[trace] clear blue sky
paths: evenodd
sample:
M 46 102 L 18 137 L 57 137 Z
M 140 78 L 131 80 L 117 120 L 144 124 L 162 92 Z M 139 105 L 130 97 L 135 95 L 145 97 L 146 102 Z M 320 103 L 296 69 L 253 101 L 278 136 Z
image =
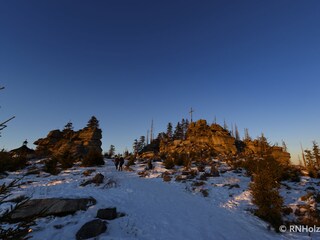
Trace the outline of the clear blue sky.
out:
M 191 105 L 195 110 L 194 119 L 206 118 L 210 123 L 216 115 L 218 123 L 236 123 L 243 136 L 243 128 L 248 128 L 253 138 L 263 132 L 273 144 L 285 140 L 294 158 L 300 150 L 299 141 L 307 148 L 313 139 L 320 142 L 319 105 L 320 77 L 320 0 L 222 1 L 176 1 L 172 0 L 152 1 L 17 1 L 6 1 L 0 0 L 0 84 L 7 88 L 0 93 L 1 121 L 15 114 L 15 118 L 2 133 L 0 147 L 8 149 L 19 147 L 26 138 L 31 143 L 56 128 L 62 128 L 68 121 L 72 121 L 76 129 L 82 128 L 93 114 L 99 119 L 103 133 L 103 147 L 106 151 L 111 143 L 119 150 L 131 147 L 133 140 L 146 133 L 153 117 L 156 132 L 163 131 L 169 121 L 175 123 L 182 118 L 187 118 Z

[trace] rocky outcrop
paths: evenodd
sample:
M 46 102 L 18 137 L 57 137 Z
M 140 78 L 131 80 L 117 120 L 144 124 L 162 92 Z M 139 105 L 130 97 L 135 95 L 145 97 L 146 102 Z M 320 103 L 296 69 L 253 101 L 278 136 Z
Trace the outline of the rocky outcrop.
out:
M 100 128 L 94 127 L 86 127 L 78 131 L 68 130 L 59 131 L 61 130 L 54 130 L 49 133 L 46 138 L 41 138 L 33 143 L 37 146 L 36 150 L 38 154 L 43 156 L 62 155 L 67 152 L 71 154 L 74 158 L 81 158 L 86 155 L 90 151 L 96 151 L 101 153 L 102 151 L 101 144 L 102 132 Z
M 160 145 L 160 154 L 171 155 L 175 158 L 175 154 L 187 154 L 190 158 L 201 159 L 210 158 L 217 155 L 232 155 L 234 156 L 240 153 L 247 155 L 259 155 L 263 149 L 260 139 L 254 140 L 237 141 L 226 129 L 217 124 L 213 124 L 209 126 L 205 120 L 198 120 L 199 121 L 190 124 L 188 128 L 185 140 L 176 140 L 172 141 L 164 140 Z M 271 146 L 267 143 L 266 143 L 269 153 L 276 159 L 282 163 L 288 164 L 290 160 L 290 155 L 288 152 L 284 151 L 282 147 L 275 146 Z
M 160 153 L 170 153 L 174 152 L 181 153 L 187 153 L 196 152 L 205 154 L 210 151 L 211 154 L 237 154 L 237 149 L 235 143 L 235 138 L 233 138 L 227 130 L 223 129 L 220 125 L 216 124 L 212 124 L 211 126 L 207 125 L 206 120 L 201 120 L 190 124 L 188 128 L 186 140 L 177 140 L 170 142 L 166 142 L 160 145 Z
M 65 198 L 50 198 L 46 199 L 32 199 L 27 201 L 21 205 L 11 213 L 9 217 L 10 221 L 16 222 L 27 219 L 35 217 L 44 217 L 52 215 L 57 216 L 63 216 L 67 215 L 72 214 L 80 210 L 86 210 L 90 206 L 95 204 L 96 200 L 92 198 L 69 199 Z
M 277 160 L 285 165 L 289 164 L 290 160 L 290 153 L 287 152 L 282 149 L 284 148 L 277 146 L 271 146 L 267 145 L 267 149 L 270 154 Z M 244 143 L 244 147 L 245 145 L 244 151 L 245 155 L 260 155 L 263 150 L 263 148 L 266 148 L 266 146 L 263 146 L 259 140 L 257 139 L 253 140 L 245 140 Z

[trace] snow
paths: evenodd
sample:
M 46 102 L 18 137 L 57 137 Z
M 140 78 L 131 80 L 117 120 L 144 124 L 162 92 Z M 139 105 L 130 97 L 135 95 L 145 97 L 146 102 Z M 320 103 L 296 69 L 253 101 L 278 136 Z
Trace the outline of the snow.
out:
M 75 239 L 75 234 L 83 224 L 95 218 L 99 208 L 116 207 L 118 212 L 124 212 L 125 216 L 108 222 L 108 230 L 96 239 L 102 240 L 111 239 L 168 240 L 172 239 L 183 240 L 199 240 L 216 239 L 220 240 L 237 239 L 312 239 L 305 234 L 299 233 L 278 234 L 267 228 L 268 224 L 251 214 L 247 209 L 254 207 L 251 202 L 251 195 L 248 189 L 250 179 L 242 174 L 238 174 L 228 171 L 219 177 L 209 178 L 203 186 L 192 187 L 191 182 L 164 182 L 159 176 L 167 170 L 162 167 L 160 163 L 155 163 L 155 169 L 145 178 L 139 177 L 136 172 L 144 169 L 144 165 L 136 165 L 133 172 L 117 172 L 111 160 L 106 160 L 106 165 L 102 167 L 92 168 L 75 167 L 54 176 L 41 172 L 40 176 L 30 175 L 24 177 L 22 181 L 26 183 L 12 192 L 12 197 L 26 195 L 35 198 L 66 197 L 72 198 L 77 197 L 92 197 L 97 200 L 97 204 L 89 207 L 87 211 L 80 211 L 73 215 L 62 217 L 50 217 L 39 219 L 30 234 L 34 240 L 56 240 Z M 97 186 L 93 184 L 81 187 L 81 183 L 93 177 L 96 173 L 102 173 L 106 178 L 103 185 Z M 0 180 L 0 184 L 21 177 L 22 172 L 11 173 L 6 179 Z M 85 177 L 81 174 L 87 169 L 97 169 L 90 176 Z M 209 193 L 209 197 L 203 197 L 199 189 L 206 189 Z M 238 184 L 239 188 L 229 188 L 230 184 Z M 116 184 L 105 184 L 109 181 Z

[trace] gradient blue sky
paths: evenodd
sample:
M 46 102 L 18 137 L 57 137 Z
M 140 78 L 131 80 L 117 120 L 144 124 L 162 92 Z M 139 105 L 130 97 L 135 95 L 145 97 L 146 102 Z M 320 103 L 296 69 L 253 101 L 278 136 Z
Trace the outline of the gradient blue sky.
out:
M 73 122 L 76 129 L 82 128 L 93 114 L 98 118 L 103 132 L 103 147 L 106 151 L 112 143 L 121 151 L 126 147 L 131 148 L 133 140 L 146 133 L 153 117 L 156 132 L 163 131 L 169 121 L 175 123 L 182 118 L 187 118 L 191 105 L 195 110 L 194 119 L 205 118 L 211 123 L 216 115 L 218 123 L 236 123 L 243 136 L 243 128 L 248 128 L 252 137 L 257 137 L 262 131 L 273 144 L 285 139 L 294 159 L 300 150 L 299 142 L 310 148 L 312 139 L 320 142 L 319 105 L 320 77 L 320 0 L 218 1 L 180 1 L 176 0 L 146 1 L 4 1 L 0 0 L 0 84 L 7 88 L 0 93 L 1 121 L 15 114 L 15 118 L 2 133 L 0 147 L 8 149 L 19 147 L 26 138 L 31 143 L 56 128 L 62 128 L 69 121 Z

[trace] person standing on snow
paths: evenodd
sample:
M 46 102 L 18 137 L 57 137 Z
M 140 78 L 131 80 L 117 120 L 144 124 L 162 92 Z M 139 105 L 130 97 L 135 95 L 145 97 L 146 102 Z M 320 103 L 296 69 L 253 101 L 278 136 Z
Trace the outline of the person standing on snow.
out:
M 124 163 L 124 158 L 122 157 L 120 157 L 119 162 L 120 166 L 119 164 L 119 171 L 122 171 L 123 170 L 122 167 Z
M 118 168 L 120 161 L 120 160 L 117 156 L 114 160 L 114 165 L 115 163 L 116 170 L 120 170 Z

